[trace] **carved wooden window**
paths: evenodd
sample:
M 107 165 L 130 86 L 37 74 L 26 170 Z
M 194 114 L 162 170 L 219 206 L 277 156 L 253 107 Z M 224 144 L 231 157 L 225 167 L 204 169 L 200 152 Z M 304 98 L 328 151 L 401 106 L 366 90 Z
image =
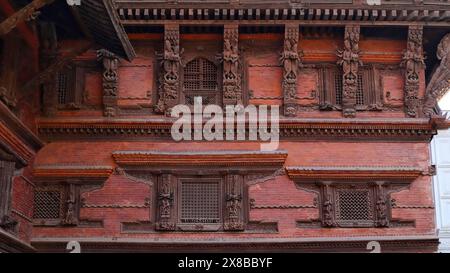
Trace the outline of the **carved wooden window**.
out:
M 374 226 L 374 206 L 373 195 L 371 189 L 367 188 L 358 189 L 350 188 L 335 188 L 335 215 L 337 224 L 341 226 Z
M 220 223 L 220 186 L 218 182 L 181 182 L 181 208 L 180 223 Z
M 57 73 L 56 83 L 57 103 L 59 108 L 69 108 L 76 109 L 80 106 L 81 102 L 82 95 L 84 91 L 84 69 L 80 66 L 75 65 L 63 69 Z
M 212 62 L 204 58 L 196 58 L 185 65 L 183 76 L 183 87 L 185 95 L 185 102 L 190 105 L 194 105 L 194 97 L 202 97 L 203 104 L 218 104 L 219 99 L 218 84 L 218 70 L 216 65 Z
M 332 65 L 325 65 L 319 68 L 319 79 L 320 101 L 321 109 L 324 110 L 340 109 L 342 104 L 343 84 L 343 75 L 342 71 L 339 67 Z M 375 87 L 376 84 L 375 71 L 372 66 L 363 66 L 359 68 L 358 79 L 358 83 L 356 97 L 356 106 L 357 110 L 367 110 L 374 109 L 374 106 L 380 103 L 380 97 L 378 92 Z
M 62 186 L 45 186 L 41 187 L 36 187 L 34 194 L 34 209 L 33 216 L 35 223 L 40 224 L 57 224 L 61 220 L 63 213 L 63 207 L 65 196 L 64 191 Z

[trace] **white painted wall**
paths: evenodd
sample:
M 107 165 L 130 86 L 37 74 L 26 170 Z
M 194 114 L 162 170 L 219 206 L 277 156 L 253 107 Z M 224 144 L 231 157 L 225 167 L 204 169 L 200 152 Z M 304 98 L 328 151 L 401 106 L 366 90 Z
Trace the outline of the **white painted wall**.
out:
M 450 129 L 446 130 L 440 130 L 431 143 L 432 163 L 436 165 L 437 175 L 433 177 L 434 193 L 436 212 L 436 222 L 440 241 L 439 252 L 443 252 L 450 253 Z

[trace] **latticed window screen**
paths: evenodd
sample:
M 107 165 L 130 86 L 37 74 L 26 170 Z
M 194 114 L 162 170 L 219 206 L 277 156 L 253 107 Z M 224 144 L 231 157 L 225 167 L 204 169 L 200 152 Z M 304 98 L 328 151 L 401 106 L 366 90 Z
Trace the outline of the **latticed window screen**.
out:
M 183 223 L 218 223 L 220 220 L 220 191 L 218 182 L 181 182 L 181 214 L 180 221 Z
M 343 87 L 343 75 L 342 71 L 338 70 L 335 74 L 335 99 L 336 105 L 341 105 L 342 103 Z M 356 96 L 356 104 L 359 105 L 365 105 L 364 90 L 363 76 L 360 72 L 360 74 L 358 74 L 358 80 Z
M 58 74 L 58 87 L 57 91 L 58 97 L 58 103 L 61 104 L 65 104 L 67 103 L 68 95 L 68 76 L 66 73 L 62 72 L 61 72 L 59 73 Z
M 217 68 L 213 63 L 206 59 L 202 58 L 197 58 L 187 63 L 184 69 L 184 87 L 185 91 L 216 91 L 218 83 L 217 80 Z
M 63 196 L 62 198 L 62 191 L 57 189 L 49 189 L 47 190 L 36 190 L 34 194 L 34 209 L 33 218 L 38 219 L 56 219 L 60 218 L 61 214 Z
M 373 205 L 371 193 L 370 189 L 336 189 L 336 195 L 335 193 L 336 203 L 336 221 L 343 223 L 358 223 L 356 222 L 365 223 L 370 223 L 373 219 Z

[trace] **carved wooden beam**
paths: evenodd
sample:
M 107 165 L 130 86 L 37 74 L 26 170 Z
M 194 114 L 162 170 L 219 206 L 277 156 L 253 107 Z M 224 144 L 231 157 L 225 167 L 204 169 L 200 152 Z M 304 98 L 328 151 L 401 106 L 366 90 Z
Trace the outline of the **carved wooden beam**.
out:
M 239 34 L 238 25 L 233 24 L 231 25 L 225 25 L 224 28 L 223 71 L 223 99 L 224 105 L 231 105 L 242 104 L 242 67 L 240 58 L 239 47 Z
M 119 60 L 117 56 L 107 50 L 103 49 L 97 52 L 98 61 L 102 62 L 103 68 L 103 78 L 102 76 L 103 84 L 103 106 L 104 110 L 103 115 L 107 117 L 114 117 L 117 111 L 118 85 L 119 75 L 118 70 Z
M 403 60 L 401 64 L 405 69 L 405 75 L 404 98 L 405 110 L 408 117 L 418 117 L 418 109 L 420 101 L 419 98 L 419 93 L 420 73 L 425 65 L 424 61 L 423 48 L 423 26 L 410 26 L 408 30 L 408 35 L 407 48 L 404 53 Z
M 285 31 L 284 48 L 280 59 L 283 67 L 283 78 L 282 83 L 283 93 L 284 115 L 287 116 L 295 116 L 297 111 L 297 90 L 298 70 L 301 65 L 301 59 L 302 53 L 298 51 L 299 31 L 299 25 L 295 24 L 291 24 L 289 25 L 285 25 Z
M 437 48 L 437 58 L 441 61 L 439 67 L 435 71 L 427 87 L 426 92 L 425 100 L 422 113 L 426 116 L 430 117 L 437 114 L 440 114 L 440 111 L 437 106 L 437 102 L 450 88 L 450 32 L 443 37 Z
M 165 25 L 164 40 L 164 51 L 162 54 L 158 54 L 158 57 L 161 62 L 158 81 L 158 89 L 159 99 L 157 104 L 155 107 L 155 112 L 169 114 L 171 108 L 177 104 L 179 100 L 180 72 L 182 50 L 180 48 L 180 40 L 179 25 Z
M 356 94 L 358 86 L 358 76 L 359 64 L 361 66 L 359 45 L 360 27 L 359 25 L 347 25 L 345 28 L 344 49 L 338 51 L 338 65 L 342 66 L 343 74 L 342 106 L 343 116 L 352 118 L 356 116 Z
M 34 20 L 39 14 L 38 10 L 44 6 L 55 1 L 53 0 L 34 0 L 34 1 L 15 13 L 9 17 L 0 24 L 0 36 L 5 35 L 15 28 L 18 24 L 27 21 Z

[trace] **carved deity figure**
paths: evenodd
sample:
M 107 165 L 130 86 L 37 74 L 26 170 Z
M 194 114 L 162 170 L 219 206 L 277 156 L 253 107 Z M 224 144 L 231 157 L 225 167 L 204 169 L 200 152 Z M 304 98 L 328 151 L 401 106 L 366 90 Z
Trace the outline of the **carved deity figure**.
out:
M 227 80 L 233 80 L 238 79 L 239 63 L 239 55 L 238 48 L 231 43 L 230 39 L 225 39 L 224 42 L 223 62 L 224 74 L 224 78 Z
M 241 207 L 240 200 L 241 202 L 241 196 L 237 194 L 232 193 L 230 194 L 229 194 L 227 199 L 228 203 L 228 206 L 229 218 L 237 218 L 239 214 L 239 210 Z
M 323 225 L 329 227 L 334 226 L 332 214 L 333 212 L 333 205 L 331 201 L 331 197 L 330 194 L 327 194 L 323 204 Z
M 170 218 L 170 211 L 173 198 L 173 194 L 170 190 L 170 182 L 166 180 L 162 182 L 162 186 L 158 196 L 159 202 L 159 212 L 160 218 Z
M 165 46 L 163 63 L 164 71 L 165 71 L 164 75 L 164 79 L 169 82 L 173 82 L 178 80 L 179 74 L 179 66 L 181 62 L 180 51 L 178 44 L 176 41 L 171 41 L 170 39 L 166 39 L 165 42 Z
M 284 50 L 280 59 L 283 65 L 284 71 L 284 79 L 289 82 L 293 80 L 297 81 L 298 68 L 300 65 L 300 56 L 298 52 L 298 45 L 296 40 L 294 39 L 287 39 L 285 42 L 284 46 Z
M 387 207 L 386 202 L 382 195 L 380 194 L 376 204 L 377 220 L 377 225 L 381 227 L 384 227 L 388 225 L 387 212 Z

